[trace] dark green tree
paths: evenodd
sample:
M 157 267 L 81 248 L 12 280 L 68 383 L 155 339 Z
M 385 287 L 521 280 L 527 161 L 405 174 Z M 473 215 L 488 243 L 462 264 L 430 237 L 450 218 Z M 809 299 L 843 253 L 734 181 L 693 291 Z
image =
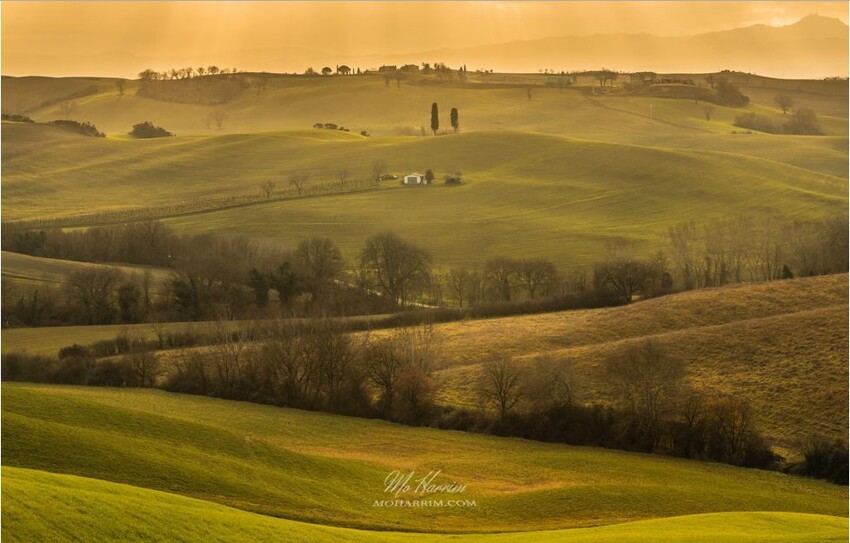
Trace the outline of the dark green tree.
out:
M 450 114 L 451 125 L 454 132 L 457 133 L 459 129 L 459 121 L 458 112 L 457 108 L 452 108 Z
M 269 288 L 267 276 L 255 268 L 251 268 L 249 275 L 249 284 L 253 290 L 255 295 L 256 301 L 258 307 L 266 307 L 269 298 L 268 293 Z
M 438 107 L 437 103 L 433 103 L 431 110 L 431 130 L 435 136 L 439 128 L 439 118 Z
M 301 289 L 301 282 L 299 277 L 293 270 L 289 262 L 285 262 L 279 266 L 278 270 L 270 275 L 269 280 L 269 285 L 277 291 L 279 296 L 279 301 L 281 305 L 288 305 L 294 296 L 300 293 Z

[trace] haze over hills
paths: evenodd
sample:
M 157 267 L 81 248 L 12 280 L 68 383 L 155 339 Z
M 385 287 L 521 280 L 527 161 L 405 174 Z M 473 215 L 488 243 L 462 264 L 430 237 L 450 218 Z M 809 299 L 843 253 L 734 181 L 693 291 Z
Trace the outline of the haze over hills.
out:
M 430 49 L 414 52 L 360 54 L 347 47 L 329 44 L 309 47 L 287 45 L 231 49 L 213 54 L 200 55 L 170 52 L 165 55 L 129 49 L 119 44 L 112 44 L 96 54 L 80 55 L 74 50 L 44 52 L 34 51 L 21 52 L 4 45 L 3 75 L 89 75 L 132 77 L 145 68 L 163 69 L 172 67 L 216 63 L 222 66 L 235 66 L 244 71 L 302 72 L 309 66 L 315 69 L 342 64 L 365 69 L 387 64 L 443 62 L 451 66 L 467 65 L 469 69 L 491 69 L 504 72 L 537 72 L 543 69 L 562 71 L 597 69 L 604 66 L 621 71 L 640 71 L 704 73 L 726 69 L 786 78 L 818 78 L 848 75 L 848 26 L 838 18 L 810 15 L 793 24 L 784 26 L 758 25 L 686 36 L 662 36 L 645 33 L 628 33 L 582 34 L 579 28 L 567 29 L 564 35 L 523 41 L 455 48 Z M 395 51 L 411 51 L 411 43 L 399 43 Z
M 791 25 L 779 27 L 760 25 L 682 37 L 664 37 L 642 33 L 626 34 L 572 35 L 460 49 L 428 51 L 418 55 L 398 55 L 393 62 L 439 59 L 449 65 L 482 63 L 499 71 L 577 70 L 598 69 L 603 66 L 622 71 L 691 72 L 713 72 L 725 69 L 789 78 L 820 78 L 830 76 L 848 76 L 848 26 L 836 18 L 810 15 Z

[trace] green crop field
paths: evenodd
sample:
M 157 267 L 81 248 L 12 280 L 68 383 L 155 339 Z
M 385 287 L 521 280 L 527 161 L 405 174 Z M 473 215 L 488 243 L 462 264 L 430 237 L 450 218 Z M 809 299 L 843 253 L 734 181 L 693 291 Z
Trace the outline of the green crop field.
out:
M 3 384 L 4 465 L 89 477 L 188 496 L 243 510 L 300 521 L 365 529 L 455 532 L 487 532 L 575 528 L 704 513 L 768 511 L 846 516 L 847 492 L 834 485 L 775 473 L 669 458 L 394 425 L 389 423 L 153 391 Z M 467 509 L 374 507 L 374 501 L 384 499 L 383 479 L 392 470 L 442 470 L 442 478 L 468 485 L 462 497 L 478 504 Z M 834 527 L 842 522 L 834 518 L 825 525 Z M 825 529 L 822 521 L 808 528 Z
M 139 540 L 167 543 L 233 543 L 278 540 L 283 539 L 305 543 L 339 542 L 394 543 L 414 542 L 439 543 L 461 540 L 456 535 L 418 534 L 356 530 L 308 524 L 254 514 L 200 500 L 130 486 L 73 476 L 9 467 L 3 469 L 3 537 L 12 542 L 42 541 L 63 542 L 102 540 L 124 541 Z M 614 541 L 637 543 L 645 542 L 744 543 L 779 543 L 844 541 L 848 520 L 839 517 L 813 514 L 751 512 L 747 513 L 714 513 L 634 522 L 595 528 L 495 534 L 464 534 L 462 540 L 477 543 L 598 543 Z

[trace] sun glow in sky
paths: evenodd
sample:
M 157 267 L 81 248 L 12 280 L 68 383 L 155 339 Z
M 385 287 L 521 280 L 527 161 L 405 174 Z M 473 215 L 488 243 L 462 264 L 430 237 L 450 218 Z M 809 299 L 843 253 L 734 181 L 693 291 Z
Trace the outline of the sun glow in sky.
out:
M 378 58 L 381 54 L 432 51 L 568 35 L 584 36 L 611 33 L 644 33 L 665 36 L 681 36 L 758 24 L 790 24 L 813 12 L 847 21 L 847 2 L 351 2 L 3 2 L 2 9 L 2 73 L 64 75 L 85 71 L 87 75 L 132 75 L 145 67 L 169 66 L 190 63 L 236 63 L 252 69 L 288 70 L 303 69 L 304 62 L 332 62 L 334 58 Z

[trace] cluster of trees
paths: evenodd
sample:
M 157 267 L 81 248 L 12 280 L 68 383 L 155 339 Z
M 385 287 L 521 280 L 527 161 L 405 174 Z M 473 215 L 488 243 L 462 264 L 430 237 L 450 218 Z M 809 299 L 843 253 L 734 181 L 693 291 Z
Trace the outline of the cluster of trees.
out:
M 253 84 L 258 93 L 265 89 L 267 76 L 262 75 L 250 80 L 235 69 L 220 69 L 215 66 L 174 69 L 161 72 L 146 70 L 140 73 L 137 94 L 158 100 L 203 105 L 217 105 L 225 103 L 233 99 Z M 123 79 L 116 83 L 119 89 L 119 93 L 123 94 L 124 88 Z
M 738 88 L 723 77 L 713 78 L 713 87 L 715 90 L 716 102 L 723 106 L 737 107 L 746 106 L 749 102 L 749 97 L 743 94 Z
M 95 125 L 89 122 L 82 122 L 70 120 L 55 120 L 48 123 L 48 124 L 65 128 L 86 136 L 95 137 L 105 137 L 105 133 L 98 131 Z
M 684 384 L 684 362 L 667 354 L 657 342 L 651 340 L 631 345 L 607 359 L 605 369 L 616 400 L 615 406 L 604 407 L 581 403 L 584 394 L 572 359 L 559 359 L 546 355 L 524 365 L 505 356 L 485 362 L 479 376 L 477 391 L 482 406 L 494 415 L 491 424 L 492 432 L 506 435 L 518 435 L 535 439 L 653 452 L 753 467 L 772 467 L 778 459 L 770 450 L 754 426 L 752 409 L 739 398 L 707 395 L 690 389 Z
M 150 69 L 146 69 L 138 74 L 138 79 L 143 82 L 148 81 L 182 80 L 197 77 L 236 74 L 240 72 L 235 68 L 220 68 L 214 64 L 209 66 L 187 67 L 167 69 L 161 72 Z
M 432 104 L 431 111 L 430 128 L 435 136 L 440 129 L 439 111 L 438 105 L 436 102 Z M 457 133 L 459 130 L 459 113 L 457 108 L 451 108 L 450 115 L 450 121 L 453 133 Z
M 149 121 L 144 121 L 144 122 L 133 125 L 132 129 L 129 133 L 130 136 L 137 138 L 148 138 L 171 137 L 176 135 L 161 127 L 155 125 Z
M 676 288 L 680 290 L 719 286 L 731 283 L 750 281 L 758 282 L 835 273 L 846 273 L 848 269 L 848 216 L 844 214 L 821 221 L 796 221 L 785 223 L 770 221 L 758 221 L 745 217 L 733 219 L 719 219 L 699 225 L 694 222 L 682 223 L 668 229 L 669 256 L 661 252 L 653 258 L 659 267 L 673 276 Z
M 780 123 L 769 117 L 752 112 L 735 116 L 734 126 L 775 134 L 810 135 L 822 135 L 823 133 L 814 111 L 810 109 L 796 109 L 788 119 Z M 787 111 L 788 107 L 783 107 L 783 114 Z

